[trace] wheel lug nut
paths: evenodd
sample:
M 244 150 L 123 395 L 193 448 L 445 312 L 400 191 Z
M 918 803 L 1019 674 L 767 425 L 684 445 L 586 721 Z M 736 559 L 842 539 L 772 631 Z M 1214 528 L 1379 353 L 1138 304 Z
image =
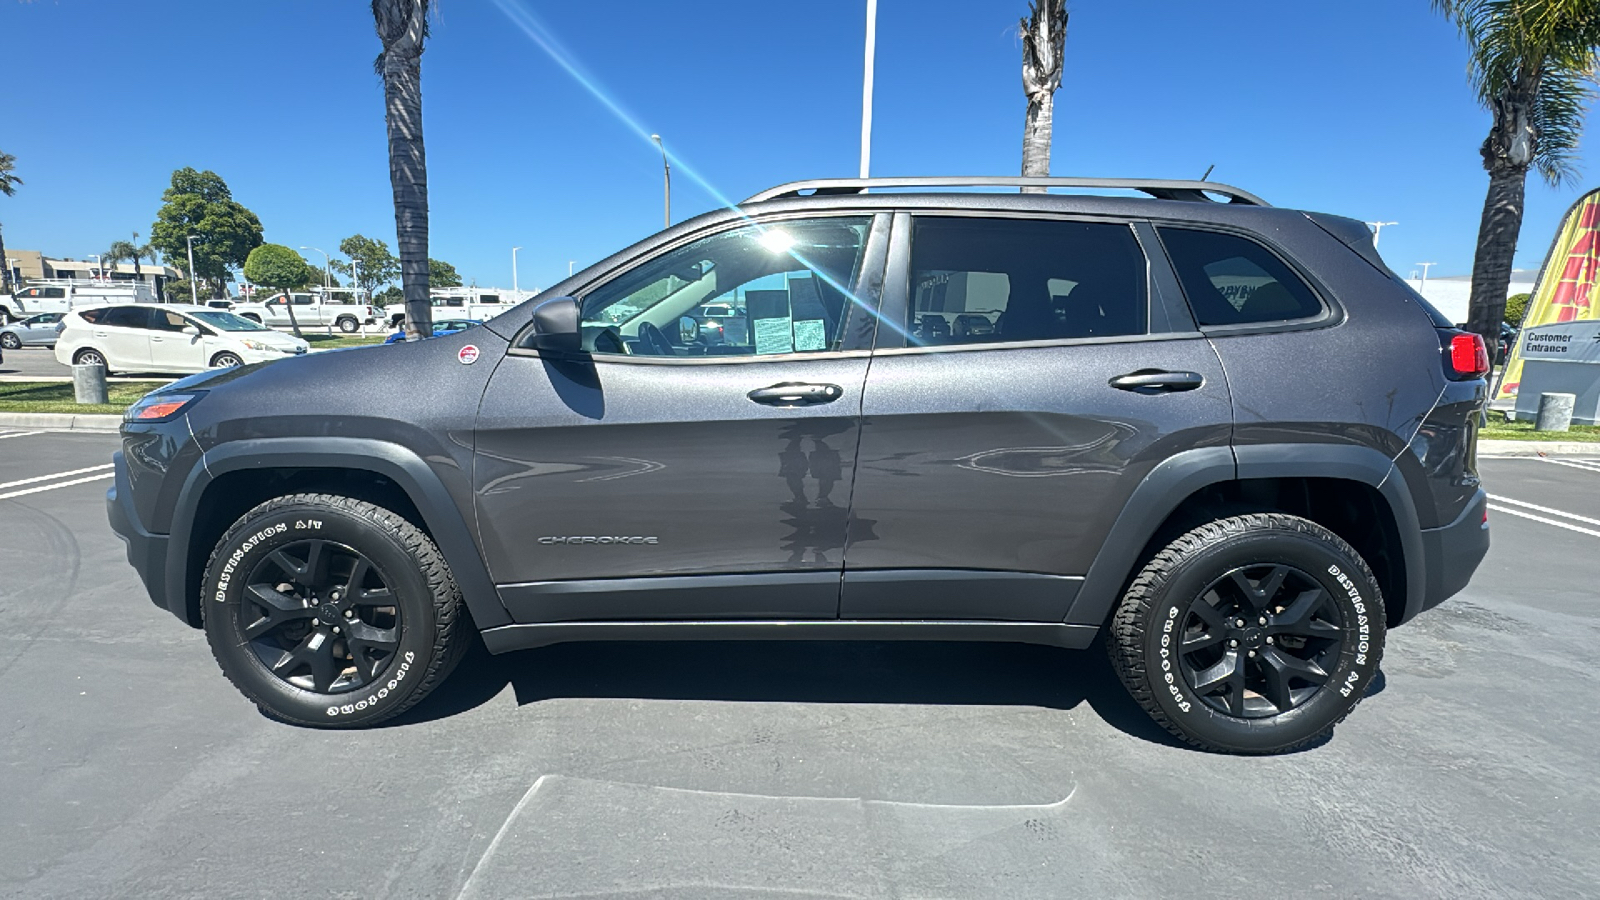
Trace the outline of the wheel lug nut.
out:
M 336 634 L 340 633 L 340 629 L 337 625 L 332 628 L 332 633 Z M 1253 651 L 1251 655 L 1254 655 Z
M 322 624 L 318 618 L 313 618 L 312 622 L 313 626 L 319 626 Z
M 344 617 L 347 619 L 352 619 L 354 616 L 354 610 L 346 610 L 344 613 Z
M 1268 636 L 1265 640 L 1266 644 L 1270 645 L 1274 644 L 1274 637 Z
M 1244 619 L 1240 618 L 1235 623 L 1237 627 L 1245 627 L 1246 623 Z
M 1268 624 L 1268 619 L 1265 617 L 1261 617 L 1259 620 L 1259 625 L 1264 626 Z
M 1239 647 L 1239 642 L 1237 639 L 1229 640 L 1230 647 Z
M 1257 656 L 1257 652 L 1254 650 L 1250 650 L 1247 655 L 1252 658 Z

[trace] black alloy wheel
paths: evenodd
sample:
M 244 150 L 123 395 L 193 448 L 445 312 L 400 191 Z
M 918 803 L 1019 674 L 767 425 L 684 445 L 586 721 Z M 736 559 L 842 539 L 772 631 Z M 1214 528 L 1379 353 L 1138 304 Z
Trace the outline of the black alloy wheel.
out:
M 1281 563 L 1239 567 L 1214 580 L 1190 605 L 1180 631 L 1179 668 L 1191 690 L 1208 706 L 1238 718 L 1261 718 L 1285 713 L 1304 704 L 1325 687 L 1347 637 L 1340 612 L 1327 591 L 1304 571 Z
M 240 630 L 259 660 L 276 676 L 292 686 L 322 694 L 337 694 L 367 687 L 385 670 L 398 650 L 402 624 L 402 610 L 380 572 L 366 556 L 346 545 L 322 539 L 306 539 L 281 546 L 257 562 L 247 580 L 240 610 Z

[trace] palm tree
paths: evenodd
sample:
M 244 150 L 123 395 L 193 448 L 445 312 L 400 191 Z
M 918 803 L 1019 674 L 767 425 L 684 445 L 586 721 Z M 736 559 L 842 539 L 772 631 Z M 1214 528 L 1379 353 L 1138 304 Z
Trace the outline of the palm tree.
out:
M 14 175 L 15 156 L 0 151 L 0 193 L 8 197 L 14 196 L 16 187 L 24 183 Z M 14 292 L 11 282 L 11 268 L 5 257 L 3 237 L 0 237 L 0 291 L 9 294 Z
M 1060 85 L 1068 18 L 1064 0 L 1032 0 L 1029 18 L 1020 20 L 1023 48 L 1022 80 L 1028 101 L 1023 148 L 1022 175 L 1026 177 L 1049 177 L 1053 126 L 1053 96 Z M 1044 188 L 1022 188 L 1023 192 L 1045 192 Z
M 1576 176 L 1572 160 L 1600 64 L 1600 7 L 1592 0 L 1432 0 L 1434 7 L 1458 26 L 1470 49 L 1469 73 L 1472 87 L 1492 117 L 1491 130 L 1479 150 L 1489 177 L 1474 261 L 1468 328 L 1483 336 L 1494 359 L 1523 215 L 1526 175 L 1532 167 L 1553 187 L 1570 181 Z
M 384 83 L 391 184 L 395 208 L 397 236 L 406 313 L 405 324 L 407 340 L 419 340 L 432 334 L 428 255 L 428 209 L 419 61 L 429 32 L 428 17 L 431 0 L 372 0 L 371 7 L 383 49 L 374 66 Z

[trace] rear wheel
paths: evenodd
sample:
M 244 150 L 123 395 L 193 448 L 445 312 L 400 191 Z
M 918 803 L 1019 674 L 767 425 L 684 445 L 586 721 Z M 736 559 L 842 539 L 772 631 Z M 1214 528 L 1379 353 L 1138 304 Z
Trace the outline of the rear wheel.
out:
M 1114 667 L 1136 700 L 1164 727 L 1189 743 L 1209 750 L 1256 754 L 1288 751 L 1321 739 L 1358 704 L 1379 668 L 1386 618 L 1382 596 L 1366 563 L 1344 540 L 1312 521 L 1282 514 L 1253 514 L 1218 520 L 1183 535 L 1159 552 L 1136 577 L 1113 617 L 1109 649 Z
M 357 319 L 350 317 L 342 317 L 337 320 L 337 326 L 340 331 L 347 334 L 356 333 L 360 328 L 360 324 Z
M 13 332 L 6 332 L 0 335 L 0 348 L 7 350 L 16 350 L 22 348 L 22 343 L 19 337 Z
M 242 358 L 230 351 L 223 351 L 212 358 L 211 363 L 212 368 L 228 368 L 240 366 L 244 364 Z
M 109 369 L 105 357 L 98 350 L 91 348 L 85 348 L 78 351 L 73 358 L 74 365 L 94 365 L 107 366 L 109 375 Z
M 412 707 L 450 673 L 468 643 L 460 594 L 441 555 L 429 537 L 398 514 L 366 502 L 326 494 L 298 494 L 268 501 L 247 513 L 219 540 L 207 566 L 203 584 L 203 619 L 208 640 L 225 676 L 269 717 L 300 725 L 341 728 L 371 725 Z

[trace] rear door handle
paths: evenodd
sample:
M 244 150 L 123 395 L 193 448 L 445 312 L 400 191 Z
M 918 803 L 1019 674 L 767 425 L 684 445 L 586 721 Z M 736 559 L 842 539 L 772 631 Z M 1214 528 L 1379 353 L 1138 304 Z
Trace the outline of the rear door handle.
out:
M 792 407 L 818 405 L 835 401 L 843 396 L 843 390 L 839 385 L 829 384 L 789 382 L 754 390 L 747 395 L 750 400 L 767 405 L 785 407 Z
M 1109 379 L 1110 386 L 1143 394 L 1152 394 L 1193 390 L 1203 386 L 1204 377 L 1195 372 L 1181 371 L 1174 372 L 1156 369 L 1143 369 Z

